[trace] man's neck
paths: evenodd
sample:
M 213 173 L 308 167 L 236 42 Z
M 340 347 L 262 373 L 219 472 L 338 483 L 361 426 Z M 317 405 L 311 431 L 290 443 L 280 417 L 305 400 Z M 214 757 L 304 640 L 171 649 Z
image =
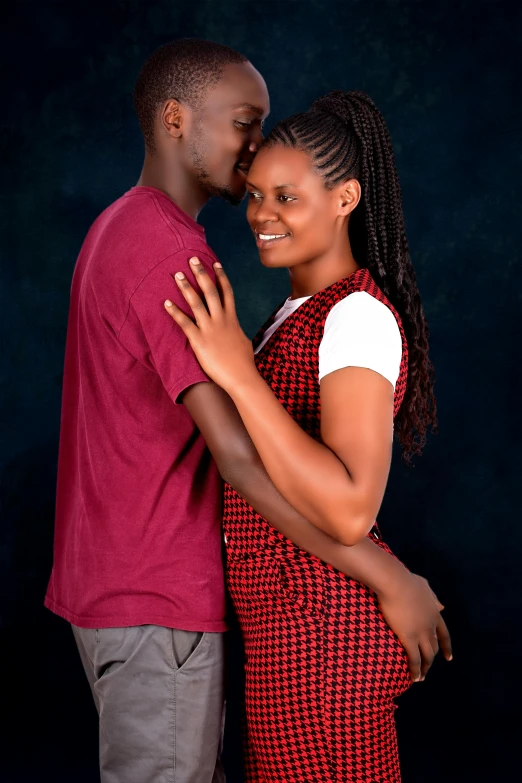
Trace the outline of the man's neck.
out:
M 203 191 L 193 177 L 178 163 L 171 161 L 167 167 L 160 156 L 151 155 L 147 151 L 141 175 L 136 185 L 141 186 L 153 187 L 165 193 L 178 207 L 195 220 L 202 208 L 209 199 L 208 194 Z

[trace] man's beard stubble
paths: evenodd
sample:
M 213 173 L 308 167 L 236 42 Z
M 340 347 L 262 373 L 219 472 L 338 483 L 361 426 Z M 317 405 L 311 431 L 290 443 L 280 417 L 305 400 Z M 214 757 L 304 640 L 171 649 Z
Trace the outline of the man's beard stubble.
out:
M 192 166 L 201 187 L 212 197 L 217 197 L 221 198 L 233 206 L 238 206 L 243 199 L 243 196 L 239 197 L 234 193 L 228 187 L 220 185 L 212 181 L 210 175 L 206 169 L 199 136 L 191 146 L 190 151 L 190 157 Z

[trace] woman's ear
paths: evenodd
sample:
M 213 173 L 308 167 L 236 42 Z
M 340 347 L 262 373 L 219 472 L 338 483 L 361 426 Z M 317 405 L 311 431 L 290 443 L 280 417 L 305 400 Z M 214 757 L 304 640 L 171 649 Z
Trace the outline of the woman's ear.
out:
M 336 187 L 337 193 L 339 215 L 346 216 L 352 212 L 358 204 L 361 196 L 361 187 L 359 181 L 356 179 L 350 179 Z

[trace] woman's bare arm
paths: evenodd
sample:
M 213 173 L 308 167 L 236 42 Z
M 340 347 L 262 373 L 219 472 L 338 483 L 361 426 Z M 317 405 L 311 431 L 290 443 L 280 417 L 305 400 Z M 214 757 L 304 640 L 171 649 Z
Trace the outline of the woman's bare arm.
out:
M 321 383 L 321 443 L 309 436 L 286 411 L 257 372 L 249 372 L 227 390 L 233 400 L 269 475 L 281 494 L 304 516 L 338 541 L 346 545 L 353 545 L 362 539 L 371 529 L 381 504 L 390 467 L 393 431 L 393 388 L 389 381 L 370 370 L 359 368 L 346 368 L 326 376 Z

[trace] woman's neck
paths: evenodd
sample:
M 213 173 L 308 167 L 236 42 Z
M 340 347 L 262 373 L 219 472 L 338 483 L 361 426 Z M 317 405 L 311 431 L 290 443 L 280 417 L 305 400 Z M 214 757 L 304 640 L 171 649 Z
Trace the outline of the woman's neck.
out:
M 288 268 L 291 286 L 291 298 L 295 299 L 312 295 L 349 276 L 360 268 L 349 249 L 340 256 L 336 252 L 332 252 L 325 256 L 297 265 Z

